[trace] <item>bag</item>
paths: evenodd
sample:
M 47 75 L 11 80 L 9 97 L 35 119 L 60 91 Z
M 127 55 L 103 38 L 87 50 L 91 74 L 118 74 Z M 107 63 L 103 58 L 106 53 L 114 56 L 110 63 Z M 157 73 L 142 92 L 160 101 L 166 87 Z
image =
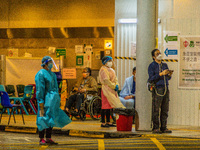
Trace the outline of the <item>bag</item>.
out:
M 116 108 L 112 111 L 115 113 L 119 115 L 132 116 L 134 116 L 135 110 L 133 109 L 128 109 L 124 108 L 126 109 L 122 108 Z
M 147 84 L 148 89 L 151 93 L 153 90 L 154 87 L 155 89 L 155 85 L 156 86 L 154 82 L 150 82 L 148 79 Z

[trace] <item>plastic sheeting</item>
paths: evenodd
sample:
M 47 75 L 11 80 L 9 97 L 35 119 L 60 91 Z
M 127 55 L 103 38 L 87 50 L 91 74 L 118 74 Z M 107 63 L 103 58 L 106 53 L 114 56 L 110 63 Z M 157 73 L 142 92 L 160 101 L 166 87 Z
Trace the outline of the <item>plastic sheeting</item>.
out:
M 13 85 L 22 84 L 26 85 L 31 84 L 35 84 L 35 76 L 37 72 L 41 69 L 42 69 L 41 64 L 41 62 L 42 58 L 6 58 L 6 84 L 9 85 L 9 84 Z M 54 59 L 54 60 L 58 67 L 59 65 L 59 59 Z

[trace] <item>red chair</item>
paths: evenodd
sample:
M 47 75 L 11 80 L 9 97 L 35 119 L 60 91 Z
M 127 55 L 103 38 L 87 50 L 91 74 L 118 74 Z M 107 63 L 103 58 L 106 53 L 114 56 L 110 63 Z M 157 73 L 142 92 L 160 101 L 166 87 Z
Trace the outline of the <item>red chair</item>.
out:
M 31 103 L 37 115 L 37 105 L 36 92 L 36 85 L 34 84 L 28 84 L 33 86 L 32 94 L 33 94 L 31 99 L 30 100 Z
M 24 104 L 26 101 L 26 104 L 29 104 L 27 106 L 31 108 L 35 114 L 36 114 L 36 113 L 31 102 L 30 101 L 31 97 L 32 99 L 32 94 L 33 86 L 31 85 L 27 85 L 27 87 L 26 85 L 24 89 L 24 93 L 23 97 L 11 97 L 9 98 L 14 100 L 14 104 L 16 104 L 18 100 L 23 107 L 26 114 L 29 115 L 29 114 Z

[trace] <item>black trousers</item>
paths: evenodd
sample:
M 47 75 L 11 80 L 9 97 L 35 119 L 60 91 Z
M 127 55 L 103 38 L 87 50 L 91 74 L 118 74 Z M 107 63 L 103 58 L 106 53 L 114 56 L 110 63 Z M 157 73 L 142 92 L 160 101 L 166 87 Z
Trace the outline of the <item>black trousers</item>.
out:
M 45 129 L 41 131 L 39 131 L 39 138 L 44 138 L 45 130 L 46 132 L 46 138 L 51 138 L 52 128 L 48 128 L 46 129 Z
M 79 110 L 81 106 L 81 102 L 82 103 L 84 98 L 84 94 L 80 94 L 82 93 L 78 94 L 75 94 L 70 96 L 68 102 L 67 101 L 66 106 L 69 110 L 76 101 L 76 105 L 75 108 Z
M 110 122 L 110 109 L 101 109 L 101 122 L 104 123 L 105 123 L 105 114 L 106 116 L 106 122 Z
M 165 95 L 164 96 L 160 96 L 155 93 L 155 90 L 152 91 L 152 117 L 153 125 L 153 129 L 158 129 L 160 126 L 161 130 L 166 129 L 167 125 L 167 121 L 169 108 L 169 91 L 167 88 L 167 91 Z M 165 90 L 165 88 L 163 87 L 161 88 L 157 88 L 157 93 L 163 95 Z M 159 115 L 160 117 L 160 124 L 159 121 Z

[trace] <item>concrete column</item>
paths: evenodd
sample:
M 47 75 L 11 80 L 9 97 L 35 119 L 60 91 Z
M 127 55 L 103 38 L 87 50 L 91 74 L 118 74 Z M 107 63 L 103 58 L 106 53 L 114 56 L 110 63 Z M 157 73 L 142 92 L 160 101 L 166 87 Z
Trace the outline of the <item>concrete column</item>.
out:
M 137 40 L 136 47 L 137 51 L 136 55 L 137 55 L 136 59 L 137 59 L 136 65 L 137 69 L 136 74 L 136 109 L 138 113 L 139 119 L 139 123 L 138 130 L 151 130 L 151 121 L 152 103 L 152 99 L 151 94 L 148 90 L 147 88 L 148 72 L 148 67 L 149 65 L 152 61 L 151 51 L 155 48 L 156 44 L 157 30 L 157 25 L 158 21 L 157 17 L 158 11 L 158 0 L 138 0 L 137 3 Z
M 64 56 L 60 56 L 60 65 L 61 75 L 63 73 L 64 63 Z
M 5 85 L 6 85 L 6 56 L 4 55 L 0 55 L 0 84 Z

